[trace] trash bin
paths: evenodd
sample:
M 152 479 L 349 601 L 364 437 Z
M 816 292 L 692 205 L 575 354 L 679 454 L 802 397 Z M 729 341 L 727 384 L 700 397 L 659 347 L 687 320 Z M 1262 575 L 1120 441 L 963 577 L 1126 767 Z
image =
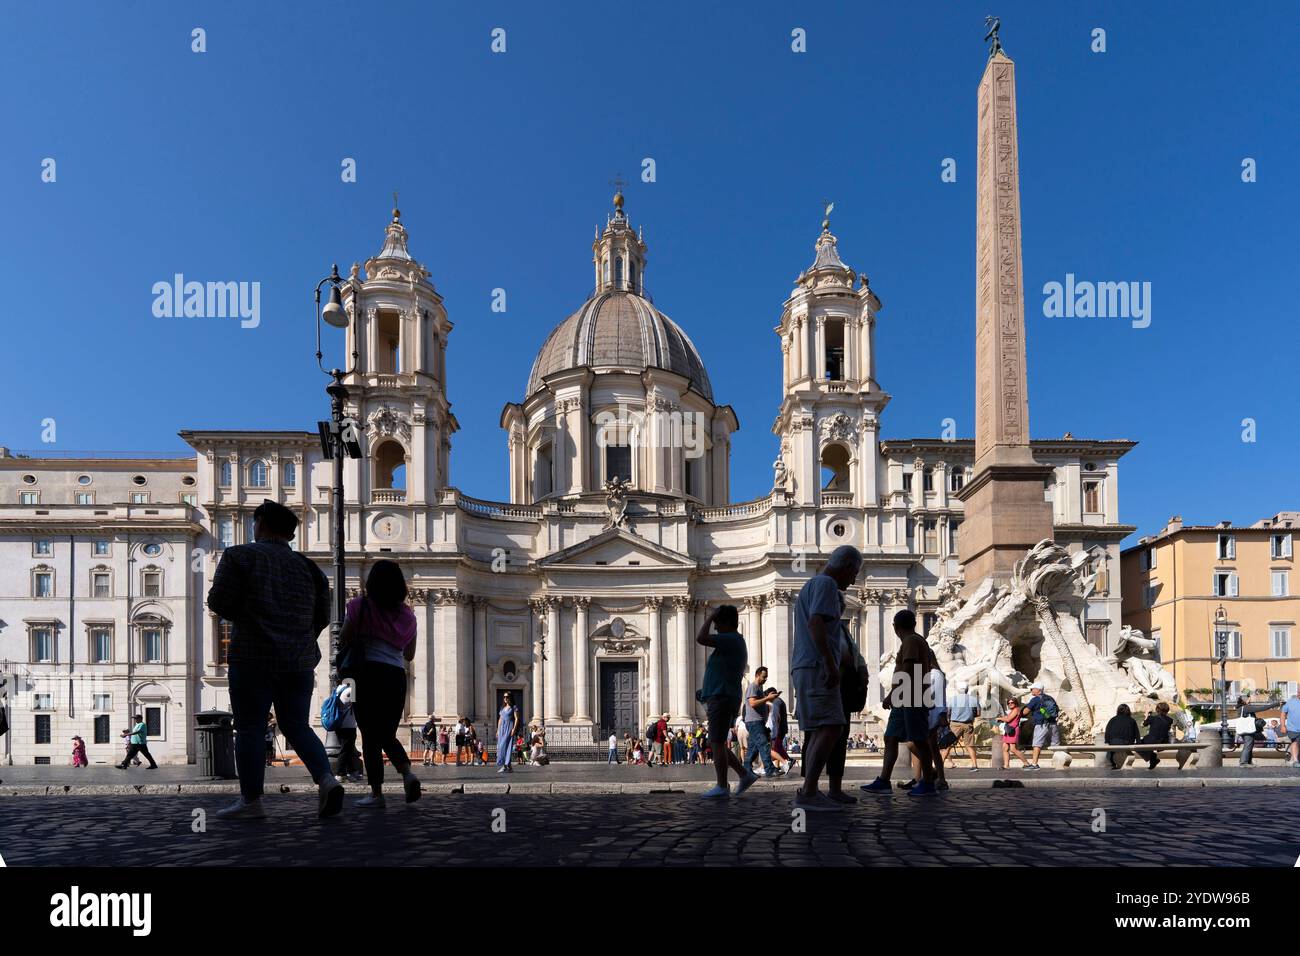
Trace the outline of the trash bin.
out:
M 213 709 L 196 713 L 196 751 L 199 776 L 212 778 L 231 779 L 236 778 L 234 751 L 233 716 L 230 712 Z

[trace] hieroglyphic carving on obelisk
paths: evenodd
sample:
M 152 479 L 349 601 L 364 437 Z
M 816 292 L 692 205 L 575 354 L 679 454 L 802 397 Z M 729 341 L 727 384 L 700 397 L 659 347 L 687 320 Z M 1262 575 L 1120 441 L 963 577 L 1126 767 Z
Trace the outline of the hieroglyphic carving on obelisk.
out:
M 1052 510 L 1044 498 L 1044 483 L 1054 473 L 1052 467 L 1036 463 L 1031 455 L 1028 410 L 1017 130 L 1014 64 L 1001 49 L 995 24 L 990 36 L 995 42 L 978 90 L 977 251 L 976 319 L 976 456 L 974 477 L 956 496 L 964 502 L 964 517 L 959 534 L 959 553 L 968 590 L 987 577 L 1004 579 L 1027 550 L 1052 534 Z
M 1030 463 L 1022 267 L 1017 130 L 1014 63 L 999 50 L 988 62 L 979 90 L 977 212 L 976 384 L 976 471 L 986 462 Z

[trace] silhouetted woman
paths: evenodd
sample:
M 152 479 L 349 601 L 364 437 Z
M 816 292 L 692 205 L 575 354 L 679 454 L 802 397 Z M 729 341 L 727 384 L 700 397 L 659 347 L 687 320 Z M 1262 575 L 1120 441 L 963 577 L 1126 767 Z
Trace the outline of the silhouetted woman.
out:
M 371 794 L 357 803 L 364 807 L 383 807 L 384 752 L 402 777 L 407 803 L 420 799 L 421 785 L 411 769 L 411 761 L 396 735 L 406 700 L 407 682 L 406 664 L 415 657 L 417 623 L 414 613 L 405 602 L 408 589 L 399 565 L 389 560 L 379 560 L 372 566 L 366 581 L 364 595 L 348 602 L 340 643 L 354 651 L 355 669 L 355 690 L 354 711 L 362 739 L 363 758 Z

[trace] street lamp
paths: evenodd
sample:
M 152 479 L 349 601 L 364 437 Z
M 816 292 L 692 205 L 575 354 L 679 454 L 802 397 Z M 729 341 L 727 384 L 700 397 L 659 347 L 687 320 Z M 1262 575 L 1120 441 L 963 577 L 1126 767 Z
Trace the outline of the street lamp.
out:
M 334 264 L 330 275 L 320 281 L 315 289 L 317 361 L 321 371 L 333 380 L 325 389 L 331 400 L 331 420 L 318 423 L 324 458 L 333 462 L 333 528 L 331 551 L 333 570 L 335 607 L 330 629 L 329 674 L 331 694 L 339 684 L 338 661 L 339 640 L 346 607 L 345 569 L 345 545 L 344 458 L 361 459 L 362 454 L 355 421 L 344 416 L 344 403 L 349 395 L 342 378 L 356 371 L 358 356 L 354 329 L 351 367 L 347 370 L 324 368 L 321 344 L 321 320 L 335 328 L 350 329 L 351 318 L 343 308 L 340 289 L 343 281 Z M 331 756 L 337 754 L 339 745 L 336 734 L 327 730 L 326 749 Z M 321 289 L 327 282 L 330 286 L 328 303 L 321 309 Z
M 1224 607 L 1220 603 L 1215 612 L 1214 622 L 1215 630 L 1215 645 L 1216 655 L 1220 668 L 1220 676 L 1221 714 L 1220 729 L 1221 739 L 1226 745 L 1227 739 L 1227 698 L 1226 661 L 1228 654 L 1228 633 L 1224 627 L 1227 617 Z

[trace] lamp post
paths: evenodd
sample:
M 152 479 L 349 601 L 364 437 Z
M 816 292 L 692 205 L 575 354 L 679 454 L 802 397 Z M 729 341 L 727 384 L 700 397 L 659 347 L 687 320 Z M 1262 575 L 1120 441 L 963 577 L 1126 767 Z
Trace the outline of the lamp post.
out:
M 1216 655 L 1220 668 L 1220 678 L 1221 714 L 1220 729 L 1221 739 L 1226 745 L 1227 739 L 1227 697 L 1226 664 L 1228 648 L 1228 635 L 1223 626 L 1226 621 L 1227 614 L 1221 603 L 1216 609 L 1214 618 Z
M 321 344 L 321 320 L 335 328 L 350 329 L 351 319 L 342 305 L 340 289 L 343 281 L 334 264 L 330 275 L 320 281 L 315 289 L 317 361 L 321 371 L 333 379 L 326 389 L 331 401 L 331 420 L 318 423 L 324 457 L 333 462 L 331 555 L 333 568 L 334 612 L 330 627 L 329 676 L 331 693 L 339 684 L 338 661 L 339 639 L 346 608 L 345 568 L 345 535 L 344 458 L 362 458 L 355 422 L 345 416 L 344 404 L 349 394 L 342 379 L 356 371 L 358 355 L 354 333 L 350 369 L 325 369 Z M 327 753 L 333 756 L 338 753 L 339 745 L 336 734 L 328 730 L 326 740 Z M 327 282 L 330 286 L 328 303 L 321 309 L 321 289 Z

